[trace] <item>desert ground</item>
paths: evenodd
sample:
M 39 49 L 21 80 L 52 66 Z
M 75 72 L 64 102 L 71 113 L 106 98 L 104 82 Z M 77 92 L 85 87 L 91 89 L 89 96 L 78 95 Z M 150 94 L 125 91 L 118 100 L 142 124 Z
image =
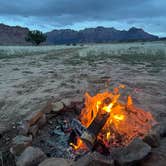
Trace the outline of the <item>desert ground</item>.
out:
M 135 104 L 142 108 L 146 111 L 150 111 L 158 121 L 163 122 L 166 116 L 166 42 L 139 42 L 135 43 L 107 44 L 95 44 L 71 46 L 37 46 L 39 47 L 25 46 L 1 46 L 0 49 L 0 123 L 10 123 L 14 122 L 18 119 L 24 118 L 29 113 L 36 110 L 41 109 L 42 105 L 52 98 L 58 101 L 66 99 L 69 100 L 75 100 L 79 98 L 83 98 L 85 92 L 87 91 L 92 95 L 97 93 L 106 89 L 111 89 L 121 83 L 126 85 L 126 95 L 131 94 L 134 100 Z

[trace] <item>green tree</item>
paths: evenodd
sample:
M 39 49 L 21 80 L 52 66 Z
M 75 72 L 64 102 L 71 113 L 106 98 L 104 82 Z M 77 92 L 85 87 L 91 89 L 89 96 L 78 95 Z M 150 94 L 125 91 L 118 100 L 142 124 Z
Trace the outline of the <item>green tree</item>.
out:
M 34 31 L 29 31 L 26 38 L 24 39 L 28 42 L 30 42 L 35 45 L 39 45 L 41 43 L 46 41 L 47 36 L 45 34 L 38 30 L 32 30 Z

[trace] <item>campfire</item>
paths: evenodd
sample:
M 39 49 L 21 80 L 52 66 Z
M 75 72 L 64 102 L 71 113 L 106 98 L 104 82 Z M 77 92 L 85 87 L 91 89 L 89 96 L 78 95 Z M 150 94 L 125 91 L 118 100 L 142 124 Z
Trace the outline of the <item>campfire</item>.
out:
M 123 97 L 121 96 L 120 91 L 126 87 L 123 85 L 118 86 L 120 87 L 114 88 L 113 92 L 109 92 L 109 91 L 101 93 L 96 94 L 95 96 L 90 96 L 87 92 L 85 95 L 85 100 L 84 107 L 81 111 L 80 115 L 78 119 L 74 119 L 71 124 L 73 130 L 71 135 L 72 135 L 71 139 L 70 144 L 75 151 L 84 150 L 94 150 L 98 151 L 102 153 L 109 153 L 112 148 L 119 147 L 123 147 L 128 145 L 134 138 L 138 137 L 143 139 L 148 132 L 155 123 L 154 119 L 150 112 L 146 112 L 141 109 L 136 107 L 134 104 L 131 95 L 127 96 L 125 100 L 122 100 Z
M 100 92 L 92 97 L 89 93 L 85 93 L 85 97 L 83 101 L 82 100 L 76 101 L 78 100 L 71 101 L 70 104 L 65 104 L 66 100 L 60 101 L 49 101 L 42 109 L 31 114 L 23 121 L 18 125 L 19 133 L 12 141 L 12 146 L 10 149 L 10 154 L 17 156 L 18 160 L 17 162 L 22 166 L 22 162 L 31 163 L 28 165 L 39 164 L 45 157 L 56 157 L 55 160 L 64 159 L 68 159 L 73 162 L 73 166 L 78 165 L 84 161 L 84 165 L 88 165 L 89 162 L 106 163 L 110 165 L 114 163 L 118 165 L 124 165 L 144 162 L 145 157 L 149 155 L 151 151 L 151 148 L 159 146 L 160 142 L 160 137 L 159 132 L 160 126 L 158 126 L 151 113 L 143 110 L 134 105 L 131 95 L 125 95 L 125 85 L 120 85 L 111 91 Z M 29 154 L 37 154 L 32 156 L 29 159 Z M 42 159 L 39 161 L 35 159 Z M 4 153 L 6 157 L 7 153 Z M 26 159 L 23 157 L 27 156 Z

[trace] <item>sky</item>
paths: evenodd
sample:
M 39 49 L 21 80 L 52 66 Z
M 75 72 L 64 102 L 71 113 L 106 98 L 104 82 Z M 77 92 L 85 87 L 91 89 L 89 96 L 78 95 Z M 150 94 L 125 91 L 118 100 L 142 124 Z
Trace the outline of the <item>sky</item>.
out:
M 9 25 L 17 25 L 30 28 L 31 30 L 38 29 L 44 32 L 50 31 L 54 29 L 64 29 L 69 28 L 77 30 L 84 29 L 84 28 L 102 26 L 109 27 L 113 27 L 120 30 L 127 30 L 131 27 L 135 27 L 142 28 L 146 31 L 159 36 L 162 37 L 166 36 L 166 0 L 9 0 L 0 0 L 0 22 Z

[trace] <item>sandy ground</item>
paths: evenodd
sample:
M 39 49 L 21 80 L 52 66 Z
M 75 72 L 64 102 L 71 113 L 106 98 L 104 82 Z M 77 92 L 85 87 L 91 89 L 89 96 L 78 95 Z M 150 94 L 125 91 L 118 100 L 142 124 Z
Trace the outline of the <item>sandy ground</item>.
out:
M 72 99 L 82 97 L 86 91 L 94 94 L 105 89 L 107 80 L 111 80 L 109 86 L 110 88 L 121 83 L 126 84 L 126 94 L 132 94 L 133 97 L 136 104 L 143 108 L 147 111 L 151 111 L 158 121 L 164 121 L 166 116 L 166 52 L 165 48 L 166 44 L 158 42 L 156 43 L 152 43 L 111 44 L 77 46 L 73 47 L 63 46 L 52 46 L 52 48 L 45 51 L 41 51 L 25 56 L 17 56 L 9 55 L 0 59 L 0 121 L 10 123 L 25 116 L 26 115 L 31 112 L 41 108 L 42 104 L 52 97 L 56 100 L 60 100 L 65 98 Z M 18 51 L 19 47 L 16 48 Z

